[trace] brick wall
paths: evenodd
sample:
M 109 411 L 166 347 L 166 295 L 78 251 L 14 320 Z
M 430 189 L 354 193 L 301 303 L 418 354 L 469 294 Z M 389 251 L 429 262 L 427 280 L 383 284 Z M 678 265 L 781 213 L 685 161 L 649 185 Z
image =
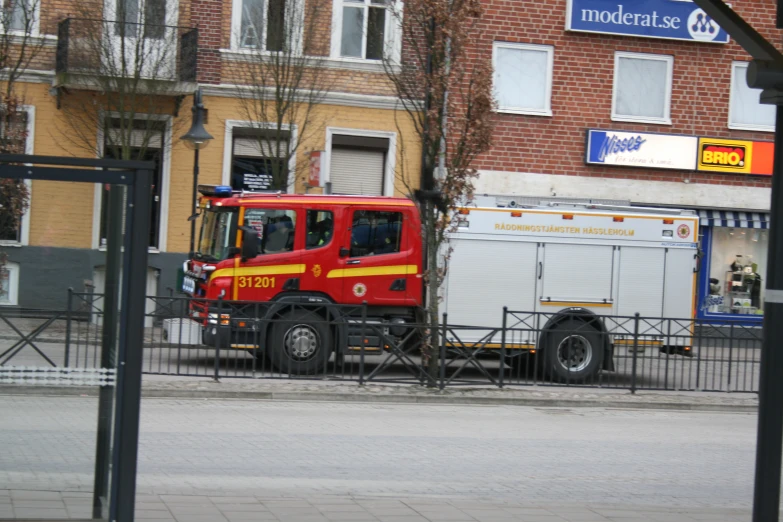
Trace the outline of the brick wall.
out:
M 221 56 L 219 51 L 221 47 L 223 35 L 222 22 L 224 11 L 224 4 L 230 4 L 230 0 L 190 0 L 190 25 L 199 28 L 198 82 L 208 84 L 215 84 L 220 83 L 221 73 Z
M 487 0 L 479 39 L 473 55 L 479 60 L 491 60 L 493 41 L 519 42 L 554 46 L 552 117 L 503 114 L 496 114 L 497 128 L 493 150 L 479 159 L 476 166 L 483 170 L 665 181 L 681 181 L 686 178 L 695 183 L 768 187 L 771 179 L 749 176 L 643 169 L 585 166 L 585 129 L 595 128 L 641 132 L 664 133 L 772 141 L 773 133 L 728 130 L 729 98 L 732 60 L 749 60 L 749 56 L 734 41 L 726 45 L 566 32 L 566 0 L 550 0 L 534 3 L 526 2 L 522 9 L 516 0 Z M 611 121 L 611 112 L 615 50 L 670 55 L 674 57 L 671 109 L 672 125 L 654 125 Z M 774 28 L 776 2 L 772 0 L 737 0 L 731 3 L 735 10 L 772 42 L 780 41 L 781 31 Z

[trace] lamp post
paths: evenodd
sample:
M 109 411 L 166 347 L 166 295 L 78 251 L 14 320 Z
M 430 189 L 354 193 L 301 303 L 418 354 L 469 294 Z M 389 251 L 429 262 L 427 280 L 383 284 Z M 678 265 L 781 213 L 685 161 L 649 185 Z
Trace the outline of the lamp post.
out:
M 206 110 L 203 105 L 201 89 L 199 87 L 194 94 L 194 100 L 192 110 L 192 125 L 188 132 L 180 138 L 187 146 L 195 151 L 194 156 L 193 184 L 191 206 L 191 215 L 189 219 L 191 225 L 189 251 L 192 254 L 195 250 L 195 225 L 196 215 L 197 193 L 199 170 L 199 151 L 207 146 L 213 138 L 204 127 L 204 123 Z

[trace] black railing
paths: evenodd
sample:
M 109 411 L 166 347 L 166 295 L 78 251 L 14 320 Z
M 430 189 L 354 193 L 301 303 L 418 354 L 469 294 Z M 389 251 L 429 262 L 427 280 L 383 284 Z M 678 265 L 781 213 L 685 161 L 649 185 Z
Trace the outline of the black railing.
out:
M 760 361 L 761 329 L 737 323 L 665 318 L 598 316 L 567 316 L 542 312 L 498 311 L 498 327 L 451 324 L 445 314 L 437 330 L 442 341 L 434 352 L 437 362 L 435 375 L 421 357 L 429 330 L 426 325 L 382 323 L 368 307 L 311 303 L 239 303 L 168 296 L 148 298 L 144 339 L 143 372 L 153 374 L 214 378 L 310 379 L 427 385 L 441 388 L 465 386 L 573 386 L 639 390 L 757 392 Z M 35 319 L 11 316 L 0 308 L 0 335 L 6 343 L 0 366 L 40 364 L 85 369 L 96 368 L 100 362 L 103 298 L 102 294 L 70 292 L 67 311 L 46 313 Z M 330 348 L 321 352 L 312 351 L 322 346 Z
M 166 82 L 196 82 L 197 76 L 198 32 L 195 28 L 80 18 L 68 18 L 59 22 L 55 69 L 60 85 L 82 82 L 91 77 L 103 82 L 125 78 L 135 78 Z

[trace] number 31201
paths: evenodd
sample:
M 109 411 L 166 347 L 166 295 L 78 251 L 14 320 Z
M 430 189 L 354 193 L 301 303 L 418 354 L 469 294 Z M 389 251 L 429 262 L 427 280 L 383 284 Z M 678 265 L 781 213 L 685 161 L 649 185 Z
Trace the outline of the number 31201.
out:
M 239 276 L 238 279 L 238 286 L 241 288 L 275 288 L 275 277 L 247 276 Z

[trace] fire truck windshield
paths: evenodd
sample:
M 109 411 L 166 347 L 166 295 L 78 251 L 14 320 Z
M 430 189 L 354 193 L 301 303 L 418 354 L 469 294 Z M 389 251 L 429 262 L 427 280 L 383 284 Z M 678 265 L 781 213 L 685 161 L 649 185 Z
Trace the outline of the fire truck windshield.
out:
M 203 214 L 200 239 L 197 252 L 195 257 L 211 262 L 217 262 L 228 258 L 228 248 L 233 245 L 236 234 L 236 227 L 237 213 L 236 209 L 222 209 L 220 210 L 205 210 Z

